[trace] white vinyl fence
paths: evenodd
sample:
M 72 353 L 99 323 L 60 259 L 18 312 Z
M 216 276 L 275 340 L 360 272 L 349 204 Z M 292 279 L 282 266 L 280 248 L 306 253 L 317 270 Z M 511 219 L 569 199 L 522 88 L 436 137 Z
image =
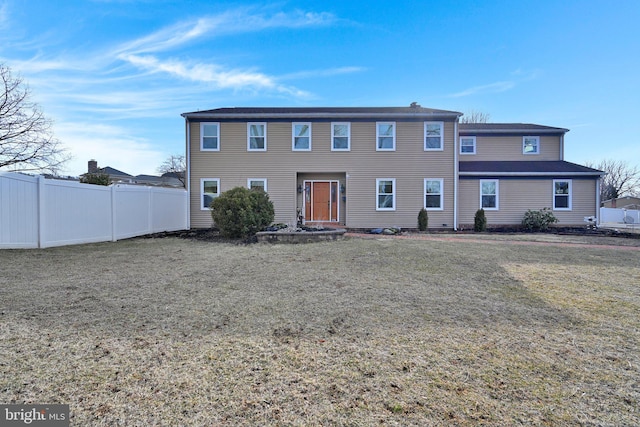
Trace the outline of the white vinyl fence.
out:
M 633 210 L 610 208 L 600 208 L 600 223 L 619 223 L 634 224 L 636 225 L 640 224 L 640 210 Z
M 182 230 L 187 229 L 187 192 L 183 189 L 174 189 L 116 184 L 108 187 L 11 173 L 0 173 L 0 248 L 41 248 L 65 245 L 116 240 L 158 232 Z

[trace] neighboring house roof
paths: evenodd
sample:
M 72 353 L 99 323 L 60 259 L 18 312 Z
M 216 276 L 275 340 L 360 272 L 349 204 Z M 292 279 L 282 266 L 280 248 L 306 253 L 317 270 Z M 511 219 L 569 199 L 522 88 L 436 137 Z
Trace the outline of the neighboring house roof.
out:
M 426 108 L 417 105 L 406 107 L 244 107 L 222 108 L 192 112 L 182 114 L 183 117 L 196 119 L 201 118 L 239 119 L 258 118 L 371 118 L 390 118 L 445 117 L 455 118 L 461 116 L 459 112 Z
M 107 174 L 111 176 L 121 176 L 126 177 L 133 178 L 132 175 L 126 174 L 128 173 L 123 172 L 111 167 L 107 166 L 108 167 L 99 168 L 99 172 L 102 173 Z
M 563 134 L 569 131 L 569 129 L 532 124 L 518 123 L 459 123 L 459 133 L 462 135 L 489 134 L 500 134 L 504 135 L 517 134 L 525 134 L 529 133 L 540 134 Z
M 588 176 L 595 177 L 604 175 L 606 173 L 595 169 L 565 161 L 463 161 L 459 163 L 459 172 L 460 176 L 563 176 Z

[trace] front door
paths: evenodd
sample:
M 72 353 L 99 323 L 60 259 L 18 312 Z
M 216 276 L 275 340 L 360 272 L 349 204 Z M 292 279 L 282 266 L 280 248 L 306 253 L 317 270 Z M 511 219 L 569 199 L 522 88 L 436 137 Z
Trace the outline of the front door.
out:
M 338 202 L 337 195 L 338 181 L 305 181 L 305 220 L 312 222 L 323 222 L 338 221 Z

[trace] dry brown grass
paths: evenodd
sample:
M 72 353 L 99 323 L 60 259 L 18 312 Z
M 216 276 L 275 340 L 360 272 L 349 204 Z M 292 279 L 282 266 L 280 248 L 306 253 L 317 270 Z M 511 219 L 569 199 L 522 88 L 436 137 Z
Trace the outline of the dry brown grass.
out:
M 381 425 L 592 425 L 615 426 L 640 424 L 640 251 L 593 247 L 545 246 L 496 242 L 377 239 L 358 239 L 306 245 L 238 245 L 163 238 L 37 250 L 0 251 L 0 403 L 65 403 L 71 406 L 72 425 L 146 426 L 153 425 L 341 425 L 358 426 Z

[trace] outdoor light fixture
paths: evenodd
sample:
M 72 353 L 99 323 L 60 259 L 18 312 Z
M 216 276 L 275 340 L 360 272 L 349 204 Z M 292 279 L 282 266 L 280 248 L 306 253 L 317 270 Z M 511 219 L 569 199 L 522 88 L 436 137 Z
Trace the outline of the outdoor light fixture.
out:
M 341 184 L 340 187 L 340 193 L 344 194 L 346 189 L 345 188 L 344 184 Z
M 299 193 L 303 193 L 303 186 L 300 184 L 297 188 L 297 192 Z

